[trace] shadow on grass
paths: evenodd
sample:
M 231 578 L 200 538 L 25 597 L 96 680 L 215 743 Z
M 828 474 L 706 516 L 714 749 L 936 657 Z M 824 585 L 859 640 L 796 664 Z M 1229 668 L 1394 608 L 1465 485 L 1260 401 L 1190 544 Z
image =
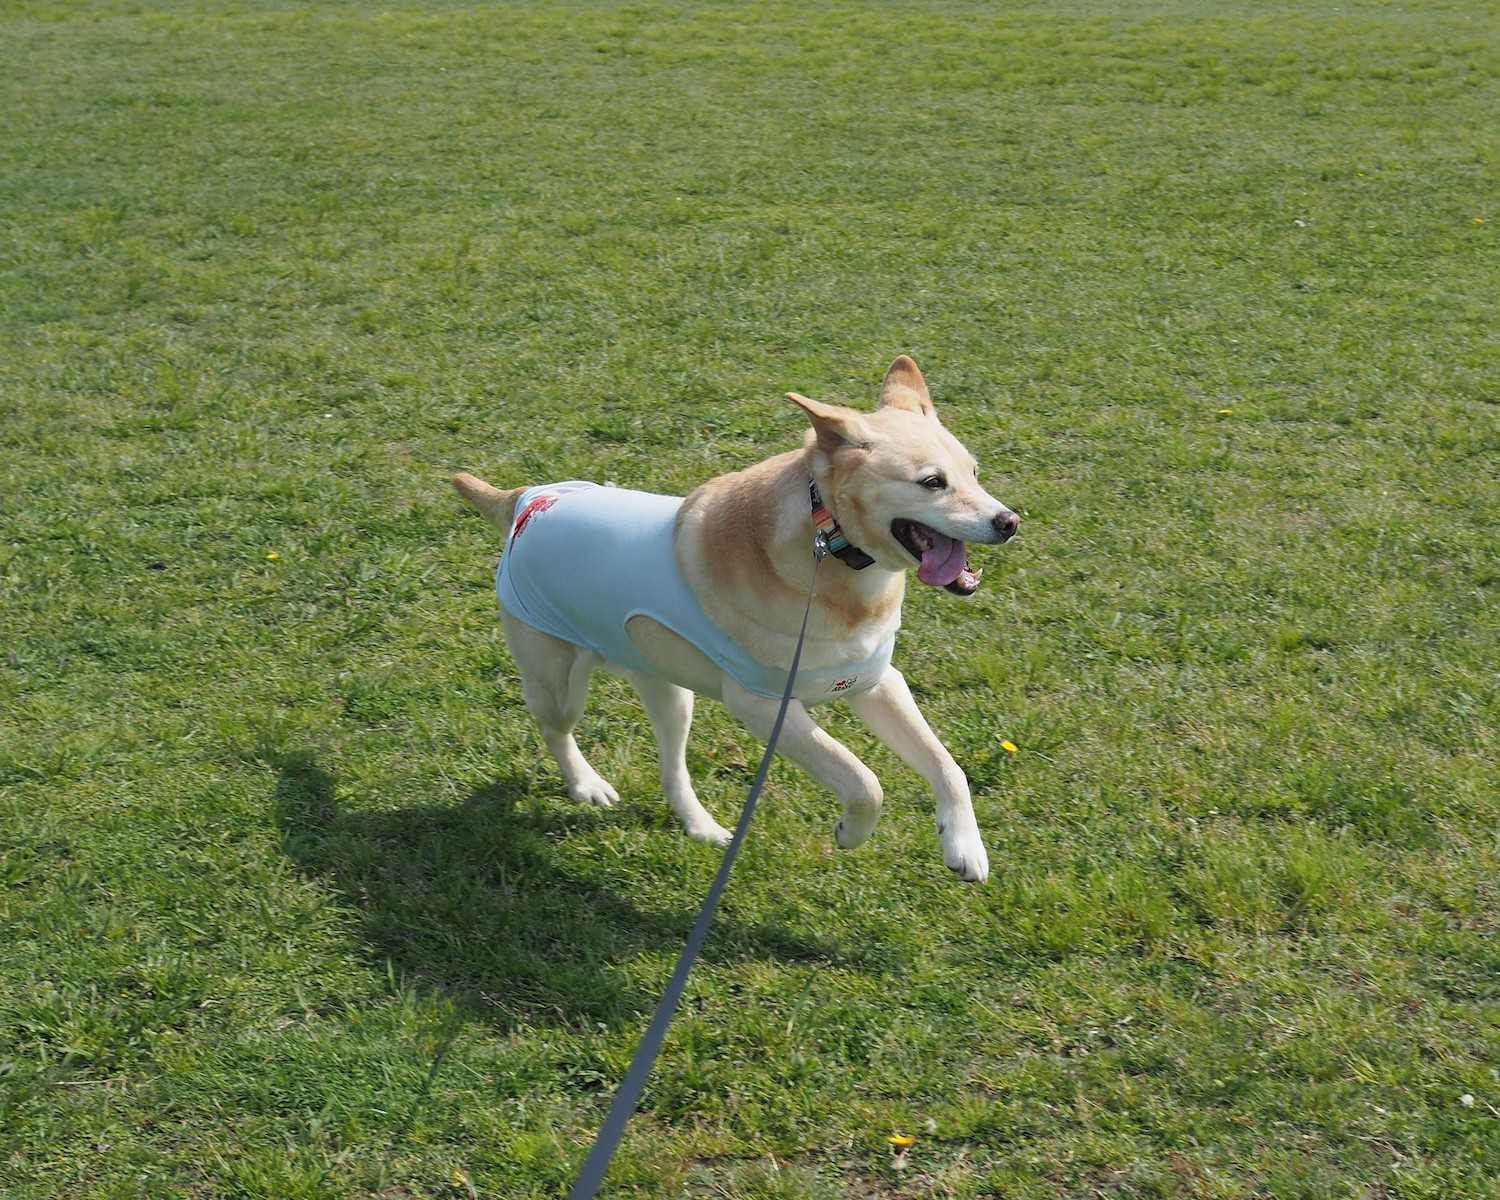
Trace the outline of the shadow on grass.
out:
M 270 758 L 279 771 L 274 802 L 284 850 L 301 869 L 336 887 L 364 915 L 363 936 L 406 981 L 440 991 L 467 1010 L 506 1027 L 522 1022 L 550 1022 L 569 1027 L 638 1019 L 656 1003 L 655 991 L 632 986 L 616 968 L 644 952 L 676 954 L 696 913 L 692 911 L 648 912 L 613 891 L 560 866 L 550 843 L 569 828 L 601 818 L 593 809 L 553 815 L 519 804 L 530 796 L 520 776 L 501 777 L 454 807 L 425 806 L 393 811 L 341 811 L 333 777 L 304 752 Z M 819 943 L 771 926 L 739 926 L 719 915 L 702 958 L 721 963 L 760 959 L 849 962 L 849 949 Z

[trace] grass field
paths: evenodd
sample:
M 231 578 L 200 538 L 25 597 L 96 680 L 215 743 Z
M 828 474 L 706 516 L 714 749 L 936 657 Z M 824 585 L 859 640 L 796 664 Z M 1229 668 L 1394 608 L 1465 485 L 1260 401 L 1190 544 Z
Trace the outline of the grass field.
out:
M 705 956 L 605 1192 L 614 1197 L 1500 1197 L 1500 618 L 1500 140 L 1500 9 L 1494 4 L 1021 3 L 1013 5 L 499 6 L 7 1 L 0 22 L 0 1195 L 6 1197 L 557 1197 L 568 1184 L 664 981 L 718 856 L 680 836 L 659 796 L 649 732 L 628 689 L 601 677 L 580 738 L 624 802 L 608 814 L 570 806 L 519 699 L 490 591 L 499 538 L 447 489 L 458 466 L 503 485 L 582 476 L 671 493 L 798 443 L 803 427 L 784 390 L 866 405 L 895 353 L 915 354 L 947 419 L 1024 522 L 972 604 L 914 589 L 896 661 L 971 779 L 994 874 L 968 889 L 942 868 L 924 787 L 839 711 L 825 720 L 883 775 L 887 814 L 872 844 L 833 852 L 834 799 L 779 764 Z M 706 804 L 732 822 L 759 747 L 713 704 L 702 704 L 689 759 Z

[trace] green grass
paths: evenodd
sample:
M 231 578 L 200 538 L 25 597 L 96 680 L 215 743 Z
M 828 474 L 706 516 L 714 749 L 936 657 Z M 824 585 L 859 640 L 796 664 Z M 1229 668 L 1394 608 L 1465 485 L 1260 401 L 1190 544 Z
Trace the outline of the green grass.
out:
M 884 777 L 887 816 L 865 849 L 833 853 L 834 800 L 779 764 L 724 909 L 606 1191 L 616 1197 L 1500 1197 L 1500 639 L 1497 635 L 1500 11 L 1492 4 L 1136 4 L 415 7 L 10 2 L 0 15 L 0 1195 L 36 1197 L 465 1197 L 556 1197 L 572 1178 L 717 862 L 678 834 L 659 796 L 646 722 L 623 685 L 600 679 L 582 738 L 624 802 L 610 814 L 571 807 L 519 700 L 490 591 L 498 538 L 447 490 L 456 466 L 505 485 L 580 476 L 673 492 L 798 442 L 785 390 L 867 404 L 894 353 L 915 354 L 946 418 L 1025 522 L 973 604 L 913 593 L 896 661 L 972 781 L 995 872 L 985 888 L 960 887 L 941 865 L 924 788 L 839 711 L 826 718 Z M 736 815 L 758 746 L 705 702 L 690 754 L 704 800 L 723 822 Z M 884 1138 L 918 1135 L 902 1169 Z

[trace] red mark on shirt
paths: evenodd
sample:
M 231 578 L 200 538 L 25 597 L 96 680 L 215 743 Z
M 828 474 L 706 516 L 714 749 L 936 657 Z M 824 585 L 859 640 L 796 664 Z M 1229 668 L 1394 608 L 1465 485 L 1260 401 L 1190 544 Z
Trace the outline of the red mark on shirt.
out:
M 531 501 L 522 511 L 516 519 L 511 538 L 512 542 L 519 538 L 526 525 L 535 515 L 548 509 L 555 503 L 558 497 L 550 494 L 540 496 Z

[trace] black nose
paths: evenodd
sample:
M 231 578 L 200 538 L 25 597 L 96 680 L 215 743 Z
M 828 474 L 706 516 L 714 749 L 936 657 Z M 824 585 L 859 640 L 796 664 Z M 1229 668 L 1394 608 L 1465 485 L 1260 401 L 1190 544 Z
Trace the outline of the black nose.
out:
M 992 519 L 992 524 L 998 535 L 998 541 L 1002 543 L 1007 541 L 1017 533 L 1020 518 L 1013 512 L 1006 510 Z

